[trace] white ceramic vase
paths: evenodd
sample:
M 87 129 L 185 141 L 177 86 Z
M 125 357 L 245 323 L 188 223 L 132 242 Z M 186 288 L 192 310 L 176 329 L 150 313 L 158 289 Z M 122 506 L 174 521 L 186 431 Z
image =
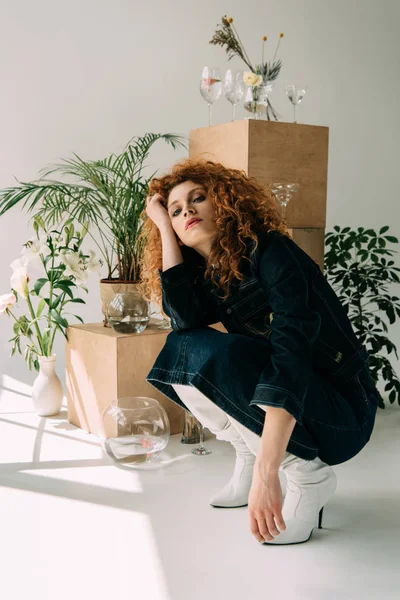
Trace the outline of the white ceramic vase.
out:
M 56 354 L 49 357 L 40 356 L 38 359 L 40 367 L 39 373 L 33 384 L 32 395 L 33 405 L 36 413 L 40 416 L 51 416 L 59 413 L 62 405 L 63 395 L 62 385 L 55 371 L 55 362 Z

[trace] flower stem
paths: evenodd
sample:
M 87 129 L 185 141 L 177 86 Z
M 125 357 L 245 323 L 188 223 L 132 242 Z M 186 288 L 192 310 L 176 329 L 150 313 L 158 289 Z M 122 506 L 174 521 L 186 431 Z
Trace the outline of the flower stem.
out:
M 37 337 L 41 353 L 41 355 L 45 356 L 44 352 L 42 336 L 37 322 L 36 320 L 34 324 L 36 331 Z M 29 292 L 28 291 L 27 302 L 29 310 L 33 321 L 36 317 L 32 304 L 31 300 L 29 296 Z
M 243 55 L 245 58 L 245 62 L 252 72 L 254 72 L 254 70 L 252 66 L 249 58 L 242 43 L 237 31 L 233 24 L 231 22 L 231 25 L 230 25 L 233 30 L 236 37 L 241 47 L 243 54 Z
M 277 46 L 272 62 L 274 62 L 278 51 L 281 39 L 281 37 L 279 37 Z
M 49 350 L 49 355 L 51 355 L 54 342 L 55 335 L 57 330 L 57 327 L 54 327 L 54 329 L 51 339 L 49 335 L 49 346 L 48 344 Z M 60 302 L 60 306 L 62 306 L 66 295 L 64 291 L 62 294 L 62 296 L 63 296 L 61 301 Z
M 52 274 L 51 281 L 50 279 L 46 268 L 45 266 L 46 274 L 50 282 L 49 304 L 48 309 L 48 326 L 49 332 L 51 329 L 51 308 L 52 304 L 53 286 L 53 282 L 52 280 L 53 276 L 53 272 Z M 51 271 L 53 271 L 54 267 L 54 250 L 53 248 L 52 256 L 52 260 Z M 49 346 L 51 345 L 48 342 L 48 349 L 47 347 L 48 354 L 46 355 L 49 355 L 50 350 Z M 49 342 L 50 340 L 50 335 L 49 337 Z M 44 265 L 44 260 L 43 263 Z

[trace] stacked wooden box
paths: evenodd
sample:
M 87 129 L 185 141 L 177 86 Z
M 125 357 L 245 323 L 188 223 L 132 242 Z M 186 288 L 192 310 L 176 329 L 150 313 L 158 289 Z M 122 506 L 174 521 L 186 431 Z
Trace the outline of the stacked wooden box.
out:
M 326 222 L 328 151 L 329 131 L 328 127 L 248 119 L 192 130 L 189 139 L 189 158 L 200 158 L 222 163 L 224 166 L 243 170 L 248 176 L 253 177 L 266 189 L 273 183 L 282 181 L 300 183 L 300 190 L 295 193 L 286 210 L 286 222 L 295 242 L 317 262 L 322 270 L 324 262 L 324 242 Z M 276 202 L 277 211 L 281 211 L 280 205 Z

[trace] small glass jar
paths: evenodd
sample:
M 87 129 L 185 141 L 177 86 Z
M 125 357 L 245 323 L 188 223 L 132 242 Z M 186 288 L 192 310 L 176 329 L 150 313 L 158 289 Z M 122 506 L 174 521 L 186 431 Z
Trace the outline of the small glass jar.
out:
M 117 464 L 133 468 L 138 467 L 157 466 L 157 458 L 167 445 L 170 437 L 170 424 L 168 416 L 165 410 L 157 400 L 147 397 L 130 396 L 116 399 L 109 404 L 103 413 L 102 420 L 102 444 L 105 451 L 113 460 Z
M 137 292 L 129 292 L 125 293 L 117 293 L 110 301 L 107 306 L 107 319 L 115 331 L 128 334 L 135 333 L 140 333 L 146 329 L 150 319 L 150 310 L 149 303 Z

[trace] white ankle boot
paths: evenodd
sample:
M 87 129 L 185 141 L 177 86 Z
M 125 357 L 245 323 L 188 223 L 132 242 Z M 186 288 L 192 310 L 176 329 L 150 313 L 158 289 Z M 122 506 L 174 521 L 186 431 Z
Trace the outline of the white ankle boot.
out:
M 261 438 L 235 421 L 236 426 L 232 425 L 231 418 L 196 388 L 188 385 L 178 384 L 171 384 L 176 392 L 193 415 L 220 440 L 231 442 L 236 451 L 236 461 L 233 476 L 227 485 L 218 493 L 210 499 L 210 505 L 217 507 L 235 507 L 246 506 L 252 482 L 253 468 Z M 249 449 L 249 445 L 253 448 L 254 452 Z M 244 437 L 248 442 L 246 444 Z
M 219 435 L 219 439 L 224 439 L 231 442 L 236 451 L 236 461 L 233 476 L 226 486 L 218 493 L 213 496 L 210 500 L 210 504 L 215 507 L 242 507 L 248 505 L 248 498 L 252 483 L 254 465 L 256 457 L 249 449 L 243 439 L 232 424 L 223 432 L 224 438 Z
M 305 460 L 286 452 L 281 466 L 287 478 L 286 494 L 282 510 L 282 515 L 287 528 L 271 541 L 262 542 L 268 545 L 295 544 L 309 541 L 315 526 L 322 526 L 317 522 L 321 510 L 332 496 L 336 488 L 336 476 L 331 467 L 318 458 L 311 461 Z

